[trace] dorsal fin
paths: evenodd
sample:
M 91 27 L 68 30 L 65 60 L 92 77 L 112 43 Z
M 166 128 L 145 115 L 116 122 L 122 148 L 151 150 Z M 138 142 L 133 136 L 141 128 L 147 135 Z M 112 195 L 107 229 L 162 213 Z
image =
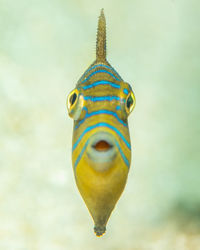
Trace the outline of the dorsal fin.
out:
M 98 62 L 102 62 L 106 61 L 106 22 L 104 14 L 104 10 L 102 9 L 99 17 L 98 26 L 97 34 L 96 49 L 96 61 Z

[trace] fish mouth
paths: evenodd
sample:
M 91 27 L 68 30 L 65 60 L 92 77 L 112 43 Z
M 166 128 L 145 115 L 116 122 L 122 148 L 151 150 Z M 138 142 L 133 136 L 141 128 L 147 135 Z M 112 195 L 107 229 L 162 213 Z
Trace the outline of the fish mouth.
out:
M 90 140 L 89 138 L 89 143 L 87 149 L 87 154 L 89 159 L 95 163 L 107 163 L 112 162 L 116 155 L 117 151 L 115 140 L 114 136 L 112 134 L 104 132 L 98 132 L 91 136 Z
M 105 140 L 100 140 L 98 141 L 93 145 L 92 146 L 95 150 L 101 152 L 105 152 L 109 150 L 114 146 L 112 145 L 107 141 Z

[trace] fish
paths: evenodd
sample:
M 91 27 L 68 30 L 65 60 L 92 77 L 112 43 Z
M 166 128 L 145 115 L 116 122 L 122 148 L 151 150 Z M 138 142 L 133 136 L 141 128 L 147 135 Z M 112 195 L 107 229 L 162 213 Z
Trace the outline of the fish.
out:
M 72 147 L 72 162 L 75 181 L 79 191 L 94 221 L 94 231 L 97 236 L 102 236 L 106 230 L 106 225 L 111 214 L 125 187 L 131 162 L 131 144 L 128 123 L 128 116 L 133 111 L 136 101 L 131 85 L 124 81 L 114 68 L 110 64 L 107 60 L 106 53 L 106 22 L 103 8 L 99 17 L 98 24 L 96 46 L 96 59 L 83 74 L 78 81 L 75 88 L 69 94 L 67 98 L 67 107 L 69 116 L 74 120 Z

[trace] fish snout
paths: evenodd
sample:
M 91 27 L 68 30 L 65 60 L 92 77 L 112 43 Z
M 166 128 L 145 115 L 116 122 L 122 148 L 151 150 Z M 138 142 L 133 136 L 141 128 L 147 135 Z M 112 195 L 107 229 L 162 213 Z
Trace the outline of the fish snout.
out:
M 90 140 L 89 138 L 89 143 L 86 151 L 87 151 L 88 160 L 92 163 L 92 167 L 99 171 L 103 171 L 107 169 L 110 165 L 111 166 L 117 153 L 117 149 L 114 136 L 112 134 L 105 132 L 98 132 L 91 136 Z

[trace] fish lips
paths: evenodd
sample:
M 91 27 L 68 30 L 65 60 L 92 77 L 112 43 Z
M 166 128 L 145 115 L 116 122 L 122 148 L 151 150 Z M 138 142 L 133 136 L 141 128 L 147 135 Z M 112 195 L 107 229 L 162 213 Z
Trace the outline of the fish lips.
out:
M 94 134 L 93 134 L 89 140 L 89 142 L 86 150 L 88 158 L 88 159 L 92 164 L 93 167 L 100 171 L 100 170 L 104 170 L 111 166 L 117 154 L 117 149 L 115 141 L 116 141 L 115 137 L 111 134 L 106 132 L 98 132 Z

